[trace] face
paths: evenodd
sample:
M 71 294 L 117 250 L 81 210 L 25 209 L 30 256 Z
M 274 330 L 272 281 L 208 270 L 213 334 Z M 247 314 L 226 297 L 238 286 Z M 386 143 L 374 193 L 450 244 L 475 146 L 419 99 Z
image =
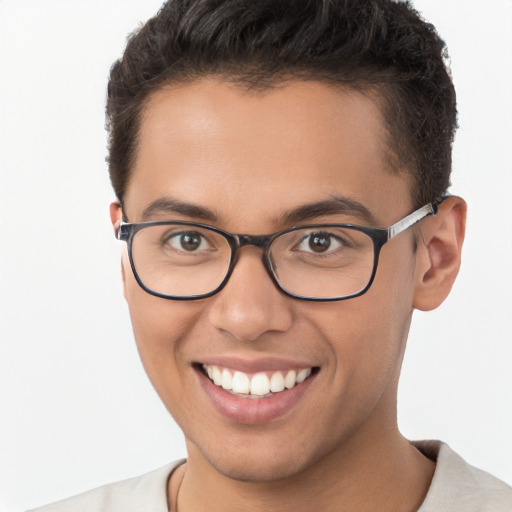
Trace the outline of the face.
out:
M 149 295 L 137 285 L 125 254 L 124 261 L 125 293 L 141 358 L 156 391 L 185 434 L 191 463 L 212 467 L 223 474 L 239 480 L 266 481 L 290 477 L 360 445 L 374 447 L 387 435 L 396 432 L 395 409 L 397 380 L 411 315 L 415 261 L 411 229 L 384 245 L 375 281 L 367 294 L 338 303 L 298 301 L 279 292 L 263 266 L 261 248 L 243 247 L 229 283 L 213 297 L 192 301 L 172 301 Z M 263 92 L 248 92 L 211 77 L 191 84 L 164 89 L 152 95 L 141 124 L 138 153 L 123 205 L 127 221 L 172 220 L 208 223 L 231 233 L 268 234 L 290 227 L 287 214 L 308 205 L 332 200 L 334 196 L 359 202 L 372 213 L 375 225 L 387 227 L 411 211 L 410 188 L 405 176 L 389 169 L 385 128 L 377 103 L 369 97 L 314 82 L 296 82 Z M 243 380 L 260 373 L 277 382 L 291 372 L 305 370 L 312 375 L 292 387 L 261 398 L 233 394 L 212 382 L 204 372 L 204 367 Z M 299 224 L 326 223 L 371 224 L 355 210 L 334 208 L 308 209 Z

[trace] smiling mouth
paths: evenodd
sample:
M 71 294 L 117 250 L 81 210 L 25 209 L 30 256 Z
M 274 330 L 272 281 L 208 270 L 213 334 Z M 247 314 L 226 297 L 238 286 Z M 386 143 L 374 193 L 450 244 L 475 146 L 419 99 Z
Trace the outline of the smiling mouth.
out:
M 289 370 L 265 372 L 259 372 L 252 374 L 215 365 L 197 364 L 198 369 L 215 385 L 234 395 L 245 398 L 256 399 L 267 398 L 294 388 L 319 371 L 318 367 L 301 368 L 297 369 Z

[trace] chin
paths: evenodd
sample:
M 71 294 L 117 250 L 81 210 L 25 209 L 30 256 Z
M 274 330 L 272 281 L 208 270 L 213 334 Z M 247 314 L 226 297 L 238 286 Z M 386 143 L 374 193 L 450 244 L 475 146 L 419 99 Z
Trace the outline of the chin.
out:
M 241 482 L 262 483 L 277 481 L 289 478 L 297 474 L 300 470 L 292 464 L 286 463 L 281 464 L 273 462 L 267 461 L 262 464 L 252 464 L 247 461 L 235 461 L 237 462 L 223 460 L 219 461 L 213 461 L 209 460 L 209 462 L 214 468 L 218 472 L 229 479 Z
M 299 453 L 283 453 L 282 451 L 257 449 L 252 451 L 246 449 L 240 453 L 226 449 L 221 453 L 213 453 L 200 450 L 204 458 L 217 472 L 230 479 L 242 482 L 262 483 L 276 481 L 290 478 L 302 472 L 314 464 L 301 449 Z

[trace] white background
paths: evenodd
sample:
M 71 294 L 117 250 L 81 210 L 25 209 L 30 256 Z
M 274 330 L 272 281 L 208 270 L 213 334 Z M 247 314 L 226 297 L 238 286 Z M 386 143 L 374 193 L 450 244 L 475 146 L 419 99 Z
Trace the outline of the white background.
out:
M 67 496 L 107 482 L 140 474 L 185 454 L 182 436 L 154 394 L 138 361 L 119 281 L 119 246 L 112 236 L 107 207 L 113 196 L 107 177 L 103 110 L 108 67 L 123 49 L 126 34 L 157 10 L 161 0 L 0 0 L 0 512 L 17 511 Z M 409 438 L 441 438 L 475 464 L 512 483 L 512 216 L 512 118 L 512 0 L 416 0 L 415 5 L 435 24 L 448 43 L 459 100 L 460 126 L 454 153 L 453 193 L 464 196 L 469 204 L 468 230 L 462 272 L 450 298 L 437 312 L 415 315 L 399 396 L 400 426 Z

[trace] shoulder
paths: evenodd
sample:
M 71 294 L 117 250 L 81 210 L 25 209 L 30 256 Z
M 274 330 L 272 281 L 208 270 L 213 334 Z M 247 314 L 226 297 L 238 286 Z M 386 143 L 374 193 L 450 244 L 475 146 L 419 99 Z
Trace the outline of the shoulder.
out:
M 167 501 L 167 483 L 170 473 L 185 461 L 176 461 L 144 475 L 103 486 L 64 500 L 32 510 L 31 512 L 78 512 L 139 512 L 143 510 L 147 512 L 168 512 Z
M 436 462 L 436 468 L 431 485 L 424 502 L 418 512 L 512 512 L 512 488 L 505 483 L 486 472 L 470 465 L 450 448 L 447 444 L 437 441 L 421 441 L 413 444 L 428 457 Z

